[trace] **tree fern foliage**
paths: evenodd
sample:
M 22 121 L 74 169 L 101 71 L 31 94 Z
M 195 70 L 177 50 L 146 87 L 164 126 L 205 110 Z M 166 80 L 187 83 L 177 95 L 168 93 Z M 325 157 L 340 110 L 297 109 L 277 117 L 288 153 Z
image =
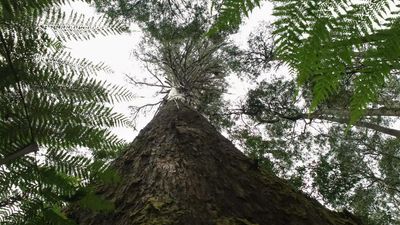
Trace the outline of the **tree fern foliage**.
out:
M 350 122 L 353 123 L 363 115 L 363 110 L 372 102 L 376 101 L 378 91 L 391 76 L 392 72 L 398 69 L 400 52 L 400 42 L 398 38 L 400 31 L 399 5 L 397 1 L 391 0 L 363 1 L 341 0 L 328 1 L 310 0 L 303 1 L 289 0 L 273 0 L 274 4 L 275 30 L 276 59 L 283 61 L 290 69 L 292 75 L 297 77 L 298 85 L 312 89 L 313 95 L 312 110 L 316 109 L 319 104 L 324 102 L 331 94 L 336 94 L 344 82 L 350 82 L 351 87 L 348 91 L 352 94 L 352 99 L 350 104 L 351 114 Z M 241 18 L 239 15 L 245 14 L 253 9 L 253 4 L 248 3 L 252 1 L 234 0 L 226 1 L 221 10 L 220 19 L 214 29 L 222 29 L 233 24 L 238 24 Z M 351 79 L 346 78 L 351 74 Z
M 260 0 L 225 0 L 218 4 L 216 0 L 213 3 L 214 8 L 217 8 L 220 14 L 218 15 L 214 25 L 209 31 L 209 35 L 213 35 L 218 32 L 225 30 L 234 30 L 238 28 L 242 21 L 243 16 L 249 16 L 249 13 L 256 7 L 260 7 Z
M 105 210 L 113 207 L 97 197 L 86 185 L 90 181 L 96 180 L 115 181 L 115 175 L 107 166 L 107 158 L 116 154 L 125 143 L 109 131 L 108 127 L 121 126 L 129 126 L 131 121 L 122 115 L 114 112 L 110 106 L 113 102 L 132 99 L 132 95 L 128 90 L 100 81 L 92 76 L 98 72 L 111 70 L 103 64 L 95 64 L 85 59 L 73 59 L 62 44 L 63 40 L 76 39 L 80 40 L 89 38 L 97 34 L 119 33 L 125 28 L 121 25 L 107 21 L 103 18 L 97 19 L 87 19 L 74 13 L 67 17 L 59 8 L 49 8 L 64 1 L 37 0 L 33 1 L 9 1 L 5 0 L 0 3 L 1 8 L 0 41 L 0 73 L 2 77 L 0 83 L 0 224 L 74 224 L 63 215 L 61 208 L 68 202 L 75 202 L 89 208 Z M 78 149 L 89 149 L 92 156 L 78 153 Z
M 6 0 L 2 0 L 0 3 L 1 8 L 0 11 L 3 18 L 7 17 L 9 18 L 18 15 L 27 15 L 27 13 L 38 12 L 40 12 L 45 9 L 51 6 L 59 6 L 64 4 L 68 1 L 64 0 L 32 0 L 30 1 L 26 0 L 18 1 Z
M 399 7 L 395 1 L 369 1 L 358 3 L 351 1 L 276 1 L 278 6 L 274 10 L 274 15 L 278 17 L 275 23 L 276 28 L 275 32 L 279 37 L 276 50 L 279 58 L 287 63 L 293 72 L 297 74 L 297 80 L 300 85 L 309 85 L 313 91 L 313 108 L 324 101 L 332 94 L 336 93 L 347 74 L 352 76 L 350 80 L 352 97 L 350 105 L 352 111 L 351 122 L 358 120 L 362 115 L 363 110 L 372 102 L 376 100 L 378 90 L 384 85 L 386 80 L 391 76 L 391 71 L 398 69 L 400 53 L 400 42 L 397 37 L 400 33 L 400 18 L 398 13 Z

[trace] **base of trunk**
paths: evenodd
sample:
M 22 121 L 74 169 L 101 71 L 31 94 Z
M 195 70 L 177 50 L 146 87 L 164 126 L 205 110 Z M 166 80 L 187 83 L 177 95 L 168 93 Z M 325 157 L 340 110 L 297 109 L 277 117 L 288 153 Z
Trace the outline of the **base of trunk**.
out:
M 245 155 L 234 147 L 232 143 L 221 135 L 204 117 L 184 104 L 168 102 L 160 111 L 150 123 L 143 129 L 135 140 L 127 149 L 113 164 L 120 174 L 123 182 L 113 186 L 102 185 L 97 187 L 98 193 L 115 204 L 115 211 L 107 213 L 97 213 L 75 208 L 70 211 L 70 215 L 80 225 L 101 225 L 160 224 L 205 225 L 211 224 L 224 225 L 348 225 L 362 224 L 353 219 L 352 214 L 337 213 L 326 209 L 316 201 L 293 189 L 283 180 L 271 174 L 262 174 Z

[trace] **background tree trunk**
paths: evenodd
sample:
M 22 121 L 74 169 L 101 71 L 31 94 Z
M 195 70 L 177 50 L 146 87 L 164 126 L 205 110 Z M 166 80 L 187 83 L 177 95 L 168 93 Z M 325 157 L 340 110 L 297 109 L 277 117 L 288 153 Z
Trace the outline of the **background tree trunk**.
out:
M 106 225 L 151 224 L 180 224 L 184 225 L 211 224 L 223 225 L 227 224 L 292 225 L 349 225 L 362 224 L 349 213 L 336 213 L 325 208 L 316 201 L 293 189 L 284 181 L 271 174 L 262 174 L 254 163 L 246 157 L 243 153 L 236 149 L 232 143 L 221 135 L 204 117 L 183 103 L 171 101 L 162 107 L 153 120 L 143 129 L 135 140 L 127 149 L 113 164 L 120 174 L 123 181 L 116 185 L 97 185 L 97 192 L 115 204 L 115 211 L 108 213 L 96 213 L 76 208 L 70 210 L 69 215 L 82 225 Z

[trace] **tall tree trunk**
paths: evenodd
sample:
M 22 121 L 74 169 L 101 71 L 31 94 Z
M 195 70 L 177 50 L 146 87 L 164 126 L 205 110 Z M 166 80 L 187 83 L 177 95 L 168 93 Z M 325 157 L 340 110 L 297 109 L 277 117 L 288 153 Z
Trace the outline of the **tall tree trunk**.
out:
M 268 225 L 350 225 L 361 224 L 349 213 L 336 213 L 325 208 L 316 201 L 293 189 L 284 181 L 271 174 L 262 174 L 253 163 L 228 140 L 221 135 L 203 116 L 180 102 L 171 101 L 164 105 L 152 121 L 143 129 L 135 140 L 127 149 L 112 165 L 120 172 L 122 182 L 116 185 L 98 185 L 96 192 L 115 203 L 115 210 L 110 213 L 102 214 L 76 208 L 70 210 L 70 216 L 75 219 L 78 224 L 85 225 L 171 224 L 182 225 L 206 225 L 210 224 L 225 225 L 235 224 L 249 225 L 253 224 Z

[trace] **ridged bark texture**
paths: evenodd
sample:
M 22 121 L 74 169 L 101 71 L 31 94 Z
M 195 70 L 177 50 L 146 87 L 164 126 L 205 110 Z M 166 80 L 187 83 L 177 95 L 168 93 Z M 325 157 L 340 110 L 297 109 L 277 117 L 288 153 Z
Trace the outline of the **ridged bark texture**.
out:
M 151 122 L 143 129 L 135 140 L 127 149 L 113 164 L 120 174 L 122 181 L 116 185 L 97 185 L 98 193 L 115 204 L 115 210 L 108 213 L 96 213 L 76 208 L 70 210 L 70 216 L 74 218 L 79 225 L 125 225 L 142 224 L 165 225 L 169 224 L 180 225 L 249 225 L 253 224 L 264 225 L 352 225 L 361 224 L 348 213 L 336 213 L 325 208 L 316 201 L 293 189 L 283 180 L 271 174 L 262 174 L 251 161 L 228 140 L 221 135 L 202 115 L 182 103 L 171 101 L 163 106 Z

